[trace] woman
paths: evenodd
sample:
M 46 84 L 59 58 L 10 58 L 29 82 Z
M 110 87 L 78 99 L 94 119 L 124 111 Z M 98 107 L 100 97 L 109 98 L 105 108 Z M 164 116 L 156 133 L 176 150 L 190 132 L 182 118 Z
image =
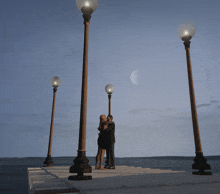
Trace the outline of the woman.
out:
M 101 115 L 100 118 L 100 123 L 98 129 L 100 131 L 97 143 L 98 143 L 98 150 L 96 158 L 96 162 L 95 169 L 105 170 L 105 169 L 102 165 L 105 152 L 106 148 L 106 138 L 105 131 L 103 130 L 107 129 L 108 125 L 109 124 L 105 124 L 103 123 L 107 121 L 107 119 L 105 115 Z M 100 162 L 99 168 L 98 166 L 99 160 Z

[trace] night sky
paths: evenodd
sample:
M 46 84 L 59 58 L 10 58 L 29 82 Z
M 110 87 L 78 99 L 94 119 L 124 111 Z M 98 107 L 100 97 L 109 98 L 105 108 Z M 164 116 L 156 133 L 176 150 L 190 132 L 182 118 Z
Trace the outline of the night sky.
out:
M 187 21 L 194 22 L 196 29 L 195 35 L 191 40 L 190 50 L 195 94 L 202 147 L 204 155 L 220 155 L 220 69 L 219 65 L 220 57 L 219 53 L 220 43 L 220 0 L 171 0 L 167 1 L 161 0 L 138 0 L 134 1 L 126 0 L 100 0 L 97 9 L 92 15 L 89 28 L 89 45 L 87 113 L 86 156 L 95 156 L 97 152 L 97 144 L 99 120 L 99 116 L 103 114 L 108 115 L 108 96 L 104 89 L 107 84 L 111 84 L 115 87 L 111 100 L 111 111 L 115 125 L 115 157 L 183 156 L 195 156 L 195 150 L 190 103 L 185 47 L 177 35 L 177 29 L 180 24 Z M 76 156 L 78 147 L 81 93 L 84 33 L 83 17 L 74 0 L 1 0 L 0 13 L 0 132 L 0 157 L 47 157 L 53 97 L 53 88 L 49 80 L 55 75 L 61 79 L 61 83 L 57 90 L 55 109 L 52 149 L 52 156 Z

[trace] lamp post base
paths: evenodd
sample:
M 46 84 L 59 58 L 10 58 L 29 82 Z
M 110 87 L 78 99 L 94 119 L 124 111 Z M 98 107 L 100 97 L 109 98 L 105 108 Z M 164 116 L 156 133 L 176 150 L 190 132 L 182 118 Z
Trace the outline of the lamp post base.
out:
M 92 178 L 92 176 L 84 176 L 83 173 L 90 173 L 92 172 L 92 168 L 88 163 L 89 161 L 85 155 L 85 151 L 78 151 L 78 156 L 73 160 L 74 164 L 74 165 L 70 167 L 69 172 L 70 173 L 77 173 L 77 175 L 75 176 L 70 176 L 69 175 L 68 180 L 91 180 Z
M 52 166 L 53 162 L 51 156 L 52 155 L 48 155 L 43 164 L 47 164 L 42 167 L 54 167 Z
M 204 172 L 204 170 L 198 170 L 200 171 L 195 171 L 191 173 L 194 175 L 212 175 L 212 172 Z
M 74 175 L 76 176 L 73 175 L 68 177 L 68 180 L 79 180 L 77 181 L 84 180 L 91 180 L 92 178 L 92 176 L 84 176 L 83 174 L 81 175 L 77 174 L 79 175 Z
M 206 163 L 207 159 L 205 159 L 202 152 L 198 152 L 200 153 L 196 153 L 196 157 L 194 158 L 194 162 L 196 162 L 192 165 L 192 169 L 198 169 L 199 171 L 192 172 L 192 174 L 197 175 L 212 175 L 212 172 L 204 172 L 204 170 L 211 170 L 211 166 L 210 165 Z

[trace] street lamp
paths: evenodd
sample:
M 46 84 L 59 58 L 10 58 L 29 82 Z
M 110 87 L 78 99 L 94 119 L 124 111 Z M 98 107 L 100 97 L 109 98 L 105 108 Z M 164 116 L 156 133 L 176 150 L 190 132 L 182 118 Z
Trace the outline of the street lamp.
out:
M 205 159 L 203 155 L 200 137 L 198 121 L 197 116 L 196 104 L 195 99 L 193 81 L 191 66 L 190 51 L 190 44 L 191 42 L 189 41 L 193 36 L 195 33 L 195 26 L 193 22 L 187 22 L 180 24 L 177 30 L 177 34 L 180 39 L 184 41 L 185 46 L 187 63 L 188 75 L 189 90 L 190 96 L 191 108 L 192 120 L 193 124 L 194 138 L 196 152 L 196 157 L 194 158 L 194 162 L 196 162 L 192 165 L 192 169 L 197 169 L 200 171 L 192 172 L 192 174 L 197 175 L 212 175 L 212 173 L 210 172 L 204 172 L 204 170 L 211 170 L 211 169 L 210 165 L 206 163 L 207 159 Z
M 59 77 L 55 76 L 50 80 L 52 86 L 54 87 L 53 90 L 53 96 L 52 113 L 51 117 L 50 134 L 49 139 L 48 152 L 47 157 L 44 162 L 45 163 L 42 163 L 47 165 L 43 167 L 52 167 L 53 162 L 51 157 L 52 143 L 53 130 L 54 116 L 55 106 L 55 102 L 57 87 L 60 85 L 61 81 Z
M 109 112 L 108 116 L 112 115 L 111 114 L 111 94 L 113 93 L 114 89 L 113 85 L 111 84 L 109 84 L 105 86 L 105 90 L 108 94 L 109 104 Z
M 69 175 L 68 180 L 91 180 L 93 176 L 84 176 L 83 173 L 90 173 L 92 172 L 92 168 L 88 163 L 89 161 L 86 156 L 86 152 L 85 148 L 86 144 L 86 124 L 87 102 L 87 96 L 88 64 L 88 41 L 89 37 L 88 35 L 89 31 L 89 27 L 91 15 L 96 9 L 98 5 L 98 0 L 76 0 L 77 7 L 80 9 L 83 14 L 84 22 L 85 26 L 84 31 L 84 45 L 83 62 L 82 83 L 81 96 L 81 100 L 80 121 L 79 137 L 78 148 L 78 153 L 77 157 L 73 160 L 74 164 L 74 165 L 70 167 L 69 172 L 72 173 L 77 173 L 77 175 L 75 176 L 70 176 Z

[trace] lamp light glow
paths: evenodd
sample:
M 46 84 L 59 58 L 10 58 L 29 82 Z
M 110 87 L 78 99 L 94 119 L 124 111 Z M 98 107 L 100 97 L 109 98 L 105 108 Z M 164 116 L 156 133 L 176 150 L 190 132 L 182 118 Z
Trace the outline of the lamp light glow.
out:
M 87 7 L 91 6 L 90 5 L 90 4 L 87 0 L 85 3 L 86 8 Z
M 50 81 L 52 86 L 54 87 L 58 87 L 60 85 L 61 81 L 59 77 L 55 76 L 53 78 L 52 77 Z
M 181 24 L 180 24 L 177 30 L 177 34 L 180 39 L 184 41 L 188 41 L 194 36 L 195 32 L 195 24 L 192 22 L 185 22 Z
M 114 88 L 112 84 L 108 84 L 107 86 L 106 84 L 105 90 L 108 94 L 112 94 L 114 90 Z
M 188 35 L 189 34 L 187 30 L 186 32 L 185 30 L 184 35 Z
M 81 10 L 82 14 L 83 13 L 87 11 L 82 8 L 91 8 L 92 12 L 91 10 L 92 14 L 96 9 L 98 5 L 98 0 L 76 0 L 76 4 L 79 10 Z

